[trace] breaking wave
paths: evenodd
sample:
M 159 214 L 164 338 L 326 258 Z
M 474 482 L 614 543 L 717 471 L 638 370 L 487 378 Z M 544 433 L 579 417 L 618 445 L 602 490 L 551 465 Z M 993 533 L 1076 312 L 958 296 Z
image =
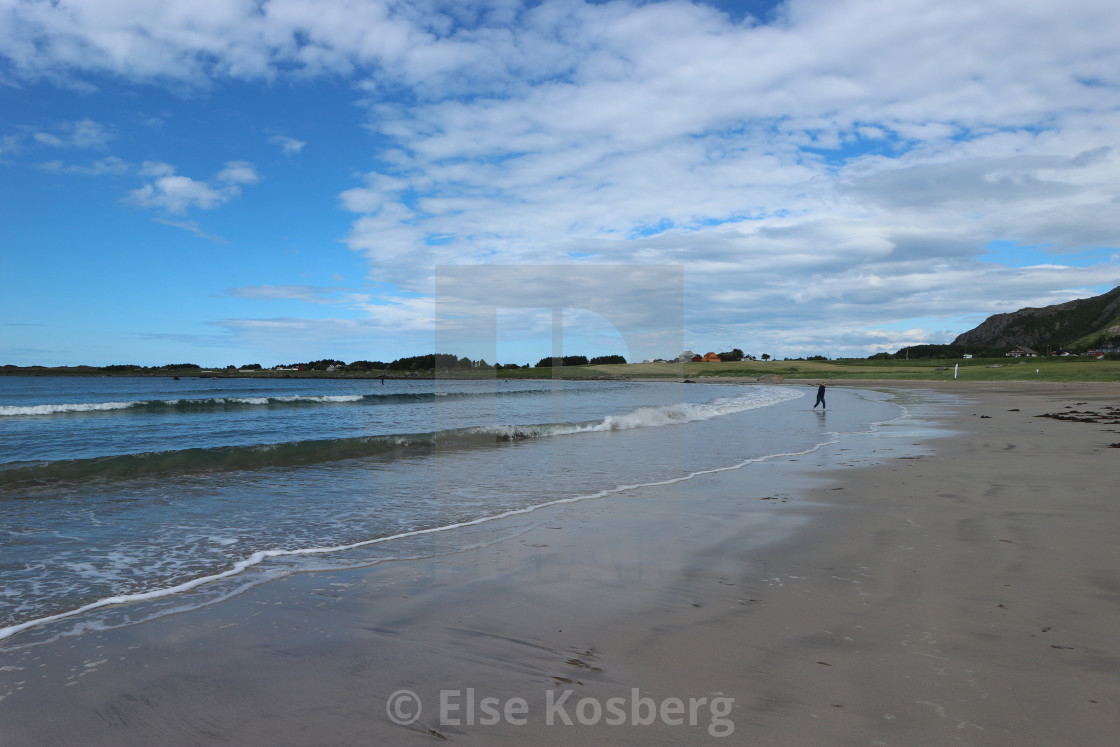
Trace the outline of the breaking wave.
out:
M 494 393 L 428 393 L 360 394 L 344 395 L 294 395 L 286 396 L 186 398 L 149 400 L 0 406 L 0 417 L 27 416 L 42 416 L 122 411 L 138 413 L 185 412 L 213 412 L 261 407 L 289 407 L 335 405 L 388 405 L 433 402 L 437 400 L 490 396 Z M 522 392 L 509 392 L 502 396 L 516 395 Z
M 481 426 L 420 433 L 391 434 L 262 444 L 208 447 L 40 462 L 13 462 L 0 466 L 0 490 L 15 490 L 83 480 L 123 480 L 146 477 L 291 467 L 362 458 L 419 457 L 436 449 L 459 450 L 493 447 L 509 442 L 586 433 L 615 431 L 683 424 L 763 407 L 803 396 L 798 391 L 775 389 L 748 396 L 718 398 L 706 403 L 681 403 L 658 407 L 645 407 L 623 414 L 586 422 Z

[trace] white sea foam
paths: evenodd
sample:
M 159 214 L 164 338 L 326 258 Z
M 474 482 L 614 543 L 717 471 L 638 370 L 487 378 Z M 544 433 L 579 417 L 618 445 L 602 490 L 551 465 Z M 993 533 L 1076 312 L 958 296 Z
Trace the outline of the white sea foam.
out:
M 275 396 L 270 399 L 280 402 L 304 402 L 327 403 L 337 402 L 338 403 L 356 402 L 363 400 L 363 395 L 292 395 L 288 396 Z
M 236 562 L 225 571 L 200 577 L 169 587 L 106 597 L 71 610 L 0 628 L 0 641 L 23 631 L 107 607 L 162 598 L 187 592 L 199 587 L 236 576 L 271 559 L 316 556 L 340 553 L 399 540 L 455 530 L 528 514 L 545 508 L 595 499 L 643 488 L 671 485 L 695 479 L 702 475 L 740 469 L 751 464 L 771 459 L 812 453 L 827 443 L 834 443 L 837 437 L 802 451 L 767 455 L 744 460 L 729 466 L 700 470 L 663 480 L 621 485 L 588 493 L 561 498 L 473 519 L 430 528 L 420 529 L 338 545 L 292 549 L 259 550 Z M 657 408 L 642 408 L 626 415 L 610 417 L 595 425 L 573 428 L 570 433 L 657 426 L 708 419 L 801 397 L 803 393 L 793 390 L 774 389 L 749 396 L 720 398 L 704 404 L 686 403 Z M 556 435 L 557 431 L 549 430 L 538 435 Z
M 39 415 L 50 415 L 60 413 L 106 411 L 126 409 L 135 406 L 135 402 L 126 402 L 69 403 L 17 406 L 0 406 L 0 416 Z
M 748 396 L 719 398 L 707 403 L 683 403 L 653 408 L 641 408 L 633 412 L 618 416 L 610 416 L 591 430 L 625 430 L 635 428 L 661 426 L 700 421 L 772 405 L 804 396 L 803 392 L 785 389 L 775 389 Z
M 790 389 L 769 388 L 755 390 L 743 396 L 718 398 L 708 403 L 680 403 L 658 407 L 643 407 L 625 414 L 608 416 L 602 420 L 589 423 L 552 425 L 518 425 L 485 427 L 477 430 L 512 437 L 533 437 L 614 431 L 667 426 L 702 421 L 749 410 L 756 409 L 803 397 L 805 393 Z
M 596 499 L 644 488 L 672 485 L 692 480 L 704 475 L 737 470 L 752 464 L 777 458 L 806 455 L 838 440 L 836 435 L 831 439 L 805 450 L 764 456 L 745 460 L 730 466 L 696 471 L 679 477 L 649 482 L 622 485 L 585 494 L 561 498 L 474 519 L 431 528 L 403 532 L 341 545 L 283 550 L 260 550 L 236 562 L 226 571 L 201 577 L 170 587 L 142 592 L 107 597 L 68 611 L 0 628 L 0 641 L 23 631 L 107 607 L 162 598 L 190 591 L 199 587 L 236 576 L 270 559 L 335 554 L 399 540 L 455 530 L 533 513 L 542 509 Z
M 284 395 L 269 397 L 224 397 L 195 399 L 183 398 L 155 400 L 120 401 L 81 403 L 58 403 L 34 405 L 16 405 L 0 406 L 0 416 L 36 416 L 87 412 L 110 411 L 156 406 L 177 407 L 203 406 L 210 404 L 219 406 L 228 404 L 262 406 L 274 403 L 350 403 L 364 400 L 364 395 Z
M 147 604 L 137 609 L 108 610 L 119 605 L 168 598 L 198 589 L 183 599 L 183 610 L 209 602 L 200 600 L 199 587 L 216 584 L 205 592 L 206 601 L 224 590 L 230 584 L 245 586 L 262 575 L 284 574 L 305 568 L 301 558 L 321 558 L 320 564 L 335 554 L 454 530 L 532 513 L 544 508 L 604 497 L 638 489 L 684 482 L 702 475 L 740 469 L 754 463 L 786 456 L 809 454 L 838 439 L 840 434 L 822 435 L 824 443 L 807 444 L 803 442 L 784 448 L 771 446 L 776 453 L 761 455 L 752 451 L 753 458 L 734 457 L 736 463 L 716 462 L 727 466 L 699 469 L 689 473 L 659 474 L 657 480 L 647 472 L 617 477 L 615 485 L 588 483 L 562 497 L 528 506 L 481 509 L 494 512 L 478 518 L 463 513 L 443 518 L 446 524 L 421 528 L 413 521 L 396 523 L 395 527 L 406 531 L 340 544 L 333 544 L 343 538 L 337 533 L 317 547 L 315 535 L 309 534 L 286 548 L 252 551 L 246 547 L 247 555 L 219 570 L 212 567 L 206 571 L 196 566 L 195 572 L 209 573 L 191 580 L 155 589 L 137 590 L 137 586 L 121 583 L 100 593 L 105 595 L 71 610 L 48 615 L 41 611 L 38 618 L 0 628 L 0 641 L 41 625 L 56 630 L 51 624 L 64 621 L 69 635 L 83 626 L 99 624 L 97 620 L 71 619 L 96 610 L 96 619 L 126 619 L 109 627 L 127 624 L 163 614 Z M 752 387 L 741 395 L 725 397 L 702 403 L 680 403 L 658 407 L 647 407 L 581 424 L 553 424 L 537 426 L 508 426 L 521 429 L 524 435 L 550 436 L 570 433 L 620 431 L 639 428 L 652 428 L 711 419 L 803 397 L 803 393 L 794 388 Z M 217 546 L 228 546 L 238 542 L 236 525 L 232 523 L 216 531 L 204 531 L 193 539 Z M 102 577 L 145 564 L 142 558 L 113 557 L 107 567 L 101 570 Z M 75 576 L 89 578 L 94 569 L 74 568 Z M 184 572 L 169 574 L 167 584 L 173 577 L 184 578 Z M 407 442 L 408 434 L 397 434 L 395 438 Z M 168 599 L 157 605 L 174 605 L 176 601 Z M 340 562 L 348 562 L 352 556 L 339 557 Z M 185 565 L 180 571 L 192 572 Z M 392 555 L 395 547 L 385 549 Z

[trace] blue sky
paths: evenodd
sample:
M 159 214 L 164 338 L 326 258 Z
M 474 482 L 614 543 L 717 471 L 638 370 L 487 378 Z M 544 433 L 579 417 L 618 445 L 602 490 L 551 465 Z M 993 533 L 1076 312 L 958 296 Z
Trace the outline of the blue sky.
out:
M 0 364 L 272 364 L 322 358 L 389 360 L 456 344 L 456 325 L 442 316 L 457 303 L 496 308 L 496 339 L 483 348 L 504 362 L 532 362 L 552 351 L 554 310 L 562 307 L 564 353 L 670 356 L 674 344 L 701 352 L 737 347 L 759 356 L 866 355 L 911 344 L 945 342 L 994 313 L 1095 295 L 1120 284 L 1120 11 L 1112 2 L 901 0 L 790 0 L 786 2 L 484 2 L 317 0 L 72 0 L 65 4 L 0 0 Z M 603 303 L 565 289 L 565 268 L 601 267 Z M 451 287 L 455 298 L 436 297 L 435 272 L 480 266 L 491 268 Z M 525 283 L 527 268 L 553 273 L 554 282 Z M 638 342 L 658 320 L 674 334 Z

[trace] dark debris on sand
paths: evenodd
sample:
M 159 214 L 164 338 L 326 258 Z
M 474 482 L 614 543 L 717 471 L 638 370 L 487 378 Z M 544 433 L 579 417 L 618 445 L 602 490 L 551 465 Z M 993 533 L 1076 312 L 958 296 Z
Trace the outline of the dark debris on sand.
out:
M 1109 412 L 1100 412 L 1089 410 L 1080 411 L 1071 409 L 1066 413 L 1048 413 L 1035 416 L 1065 421 L 1092 423 L 1107 425 L 1120 425 L 1120 408 L 1110 406 L 1103 409 Z

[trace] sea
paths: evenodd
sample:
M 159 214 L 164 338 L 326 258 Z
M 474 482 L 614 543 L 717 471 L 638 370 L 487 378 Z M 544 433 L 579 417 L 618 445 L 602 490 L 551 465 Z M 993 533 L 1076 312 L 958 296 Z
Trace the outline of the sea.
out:
M 0 649 L 26 646 L 92 630 L 111 628 L 219 601 L 260 583 L 297 572 L 366 566 L 499 542 L 531 525 L 541 507 L 638 494 L 642 487 L 687 481 L 706 473 L 730 470 L 749 491 L 752 464 L 807 453 L 899 418 L 905 411 L 884 392 L 830 389 L 827 412 L 811 411 L 816 386 L 617 381 L 509 380 L 206 378 L 0 376 Z

